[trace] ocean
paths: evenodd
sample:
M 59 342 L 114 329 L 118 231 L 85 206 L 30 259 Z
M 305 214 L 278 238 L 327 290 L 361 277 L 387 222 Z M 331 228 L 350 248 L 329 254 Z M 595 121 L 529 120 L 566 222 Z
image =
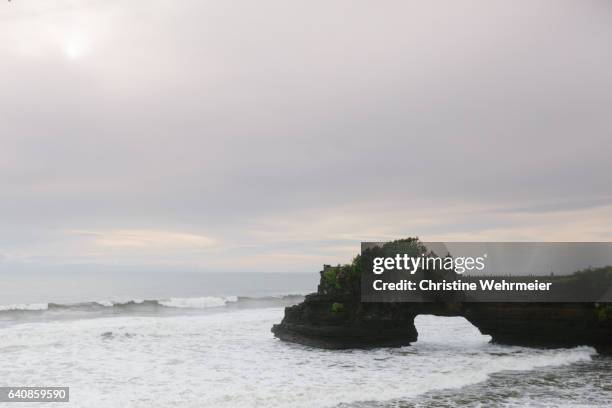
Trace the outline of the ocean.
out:
M 27 273 L 0 275 L 3 281 L 0 291 L 0 386 L 70 386 L 70 403 L 20 403 L 20 407 L 260 407 L 492 407 L 608 407 L 612 400 L 612 358 L 598 355 L 591 347 L 549 350 L 497 345 L 461 317 L 418 316 L 416 322 L 420 339 L 410 347 L 336 351 L 322 350 L 278 341 L 269 329 L 282 319 L 285 306 L 299 302 L 304 294 L 315 291 L 319 274 L 276 274 L 120 273 L 71 272 L 50 275 Z

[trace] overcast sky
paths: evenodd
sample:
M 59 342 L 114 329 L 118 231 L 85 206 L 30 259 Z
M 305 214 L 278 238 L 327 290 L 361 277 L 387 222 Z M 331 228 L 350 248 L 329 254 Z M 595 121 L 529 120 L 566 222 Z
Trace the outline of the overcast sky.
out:
M 0 5 L 0 271 L 22 267 L 53 271 L 68 263 L 113 267 L 259 271 L 316 271 L 322 263 L 347 262 L 359 249 L 359 242 L 417 235 L 427 240 L 457 240 L 612 241 L 612 4 L 608 1 L 304 1 L 13 0 Z

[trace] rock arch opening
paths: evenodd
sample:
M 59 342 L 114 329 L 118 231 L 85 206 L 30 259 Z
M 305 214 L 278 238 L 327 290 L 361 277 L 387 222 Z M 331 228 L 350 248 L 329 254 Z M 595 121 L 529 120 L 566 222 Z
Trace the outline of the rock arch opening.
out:
M 418 338 L 414 345 L 438 345 L 451 346 L 455 345 L 459 347 L 483 345 L 491 341 L 491 336 L 481 334 L 478 328 L 471 323 L 466 318 L 459 316 L 438 316 L 430 314 L 420 314 L 415 317 L 414 322 L 415 327 L 418 333 Z

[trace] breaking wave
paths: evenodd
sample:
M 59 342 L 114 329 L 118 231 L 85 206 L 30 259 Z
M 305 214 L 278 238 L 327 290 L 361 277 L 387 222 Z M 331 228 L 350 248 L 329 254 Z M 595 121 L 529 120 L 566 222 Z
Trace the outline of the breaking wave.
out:
M 147 311 L 169 309 L 192 309 L 190 310 L 221 308 L 236 308 L 240 309 L 249 308 L 280 307 L 287 306 L 303 301 L 303 295 L 285 295 L 283 296 L 249 297 L 236 296 L 218 297 L 213 296 L 199 297 L 173 297 L 162 299 L 132 299 L 121 301 L 109 300 L 75 303 L 41 303 L 19 304 L 0 305 L 0 315 L 15 314 L 38 314 L 46 312 L 65 312 L 76 311 L 80 312 L 111 311 Z
M 4 305 L 0 305 L 0 312 L 11 311 L 31 311 L 48 310 L 48 303 L 33 303 L 31 304 L 18 304 Z

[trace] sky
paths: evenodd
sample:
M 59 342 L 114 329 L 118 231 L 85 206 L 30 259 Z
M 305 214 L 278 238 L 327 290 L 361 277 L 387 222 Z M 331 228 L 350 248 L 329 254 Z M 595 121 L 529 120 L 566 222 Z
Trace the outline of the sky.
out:
M 428 241 L 612 241 L 612 4 L 607 1 L 366 1 L 288 1 L 14 0 L 0 5 L 0 272 L 27 269 L 53 272 L 68 266 L 149 270 L 313 272 L 324 263 L 348 262 L 359 250 L 359 242 L 417 236 Z

